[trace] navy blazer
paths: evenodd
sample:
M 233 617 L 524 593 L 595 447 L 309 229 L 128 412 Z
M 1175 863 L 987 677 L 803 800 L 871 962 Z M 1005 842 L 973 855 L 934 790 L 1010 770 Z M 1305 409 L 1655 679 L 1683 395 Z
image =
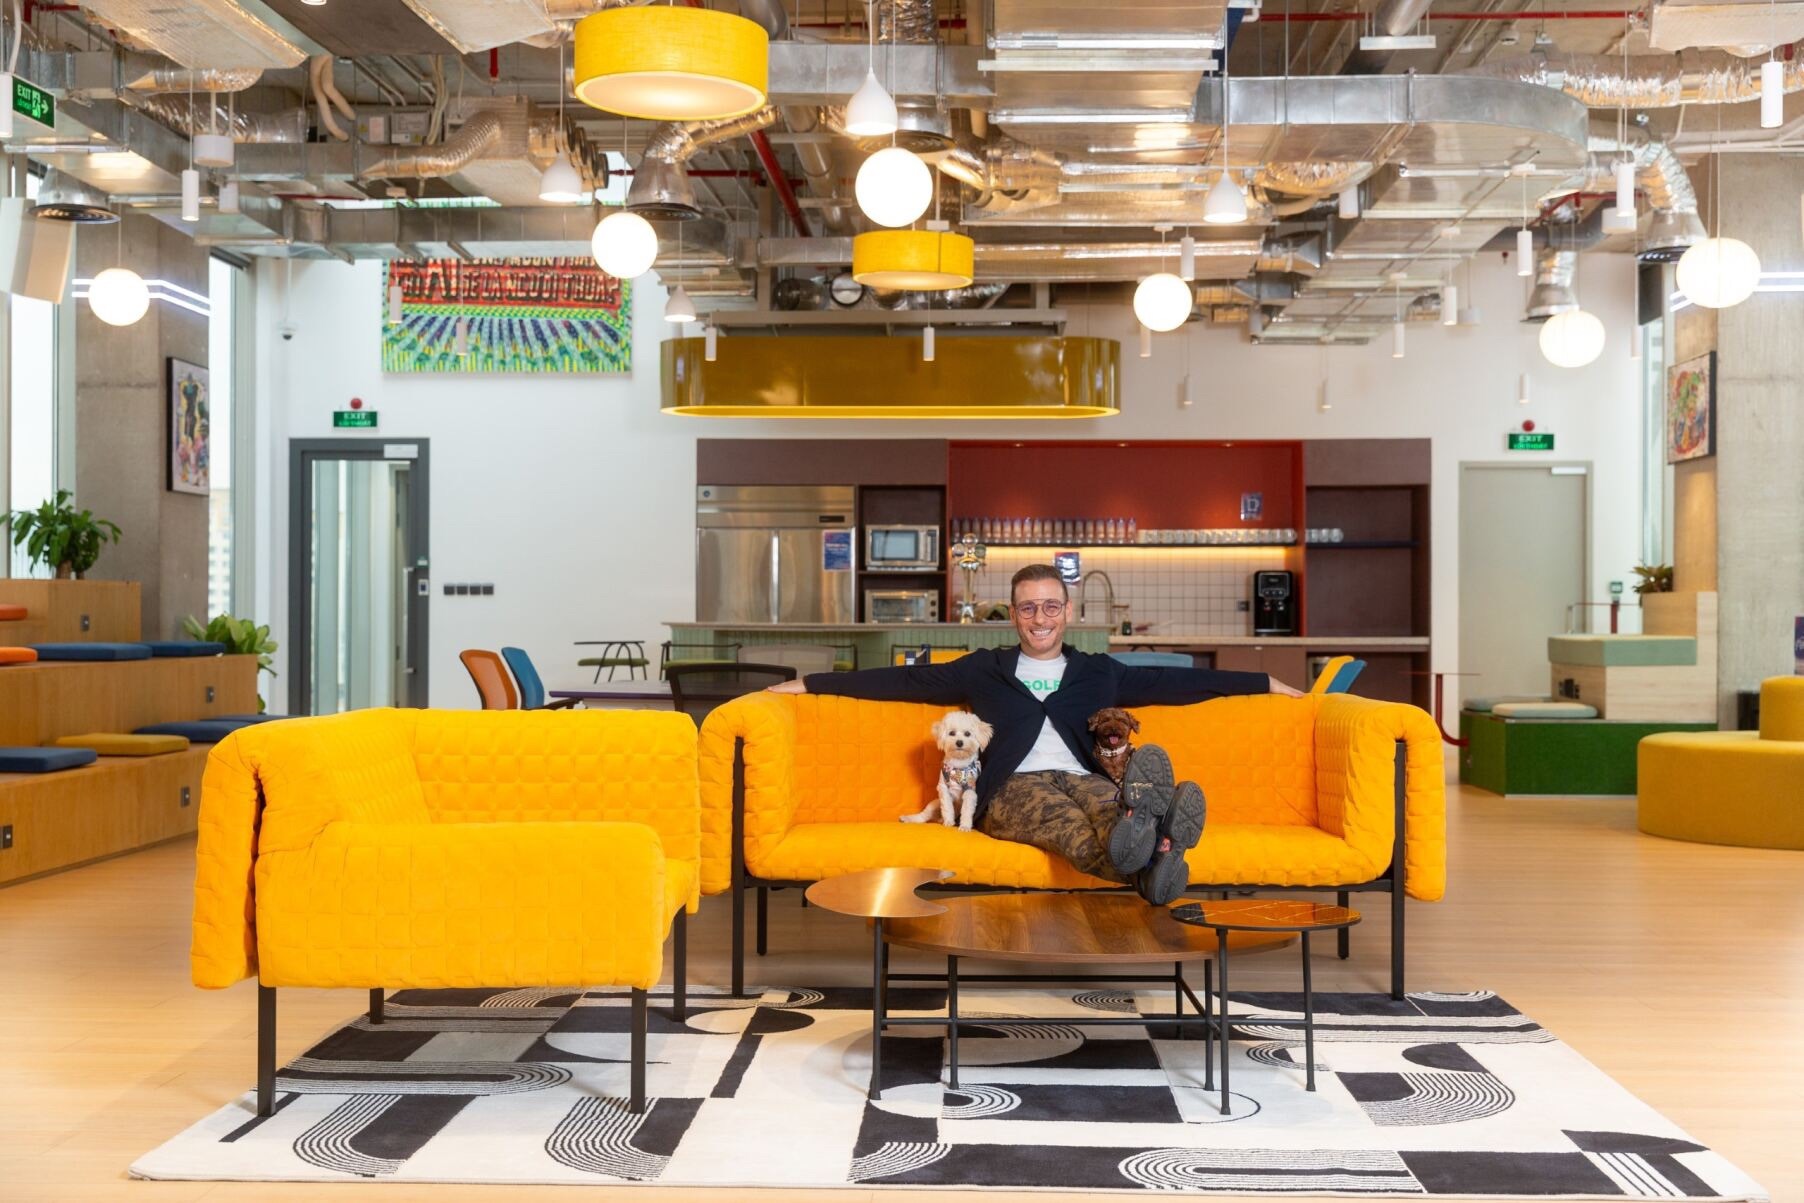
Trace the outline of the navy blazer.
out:
M 875 700 L 966 706 L 994 728 L 993 740 L 984 751 L 978 785 L 978 816 L 982 815 L 992 797 L 1028 756 L 1047 718 L 1078 761 L 1101 773 L 1086 723 L 1101 708 L 1188 704 L 1225 696 L 1269 693 L 1271 680 L 1265 673 L 1131 666 L 1106 655 L 1077 651 L 1066 645 L 1063 650 L 1067 663 L 1060 687 L 1041 703 L 1016 676 L 1020 647 L 979 649 L 950 662 L 808 675 L 804 680 L 809 693 Z

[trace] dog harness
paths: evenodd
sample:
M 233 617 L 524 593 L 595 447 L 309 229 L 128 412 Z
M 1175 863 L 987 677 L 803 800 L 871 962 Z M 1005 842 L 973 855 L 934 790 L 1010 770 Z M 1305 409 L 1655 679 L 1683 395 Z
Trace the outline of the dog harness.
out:
M 981 766 L 979 758 L 974 758 L 964 765 L 958 765 L 943 761 L 941 775 L 942 779 L 956 795 L 968 789 L 975 790 Z

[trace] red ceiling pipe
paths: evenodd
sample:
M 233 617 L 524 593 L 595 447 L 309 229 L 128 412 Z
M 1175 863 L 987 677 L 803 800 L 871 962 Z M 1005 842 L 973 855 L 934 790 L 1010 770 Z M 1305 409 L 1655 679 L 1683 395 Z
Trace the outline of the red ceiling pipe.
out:
M 499 79 L 499 47 L 493 47 L 489 52 L 489 77 L 493 82 Z
M 1578 10 L 1541 12 L 1541 11 L 1427 13 L 1425 19 L 1431 21 L 1520 21 L 1543 20 L 1596 20 L 1623 21 L 1631 16 L 1633 10 Z M 1354 11 L 1344 12 L 1293 13 L 1287 14 L 1262 10 L 1260 21 L 1274 23 L 1299 23 L 1365 21 L 1370 19 L 1370 13 Z
M 775 153 L 764 132 L 760 129 L 750 134 L 750 140 L 763 168 L 766 176 L 791 220 L 798 236 L 806 238 L 812 236 L 811 228 L 800 206 L 795 193 L 777 161 Z

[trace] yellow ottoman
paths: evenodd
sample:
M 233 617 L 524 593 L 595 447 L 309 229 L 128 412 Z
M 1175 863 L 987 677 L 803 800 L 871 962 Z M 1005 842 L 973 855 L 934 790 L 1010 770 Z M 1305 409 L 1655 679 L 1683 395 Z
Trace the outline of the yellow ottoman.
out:
M 171 735 L 144 735 L 124 733 L 92 733 L 62 737 L 53 741 L 52 746 L 90 749 L 103 756 L 122 756 L 139 757 L 160 755 L 184 751 L 190 746 L 188 738 Z
M 1638 745 L 1638 827 L 1646 833 L 1693 842 L 1804 850 L 1804 677 L 1769 678 L 1761 687 L 1761 731 L 1665 733 L 1646 737 Z

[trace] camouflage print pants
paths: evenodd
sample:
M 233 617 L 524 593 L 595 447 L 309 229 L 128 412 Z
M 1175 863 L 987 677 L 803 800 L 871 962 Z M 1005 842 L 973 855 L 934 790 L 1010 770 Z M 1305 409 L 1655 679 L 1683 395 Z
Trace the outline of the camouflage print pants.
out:
M 1027 844 L 1062 856 L 1080 871 L 1118 883 L 1127 880 L 1113 868 L 1107 851 L 1109 839 L 1120 816 L 1117 787 L 1107 776 L 1056 771 L 1014 773 L 989 803 L 978 829 L 993 838 Z

